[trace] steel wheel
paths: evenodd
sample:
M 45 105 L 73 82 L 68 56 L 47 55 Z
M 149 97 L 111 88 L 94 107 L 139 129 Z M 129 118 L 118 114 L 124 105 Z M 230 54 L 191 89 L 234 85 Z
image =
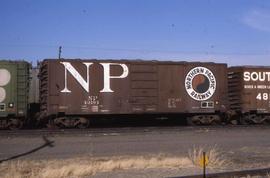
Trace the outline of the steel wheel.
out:
M 12 118 L 13 119 L 9 119 L 8 128 L 11 130 L 17 130 L 22 128 L 23 126 L 23 122 L 21 120 Z

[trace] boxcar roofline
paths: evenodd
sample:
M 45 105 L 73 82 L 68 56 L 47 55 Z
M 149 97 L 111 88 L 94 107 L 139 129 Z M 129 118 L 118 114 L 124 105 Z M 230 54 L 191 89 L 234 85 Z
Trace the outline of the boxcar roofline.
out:
M 181 64 L 181 65 L 188 64 L 196 64 L 213 65 L 228 65 L 225 63 L 219 63 L 211 62 L 189 61 L 174 61 L 170 60 L 166 61 L 167 60 L 151 60 L 133 59 L 79 59 L 81 58 L 75 59 L 70 58 L 64 59 L 65 58 L 57 59 L 53 59 L 49 58 L 51 59 L 44 59 L 44 61 L 68 61 L 66 62 L 73 61 L 79 61 L 83 62 L 84 61 L 101 62 L 119 62 L 132 63 L 145 64 L 149 63 L 149 64 L 153 63 L 157 63 L 162 65 L 166 64 L 170 65 Z

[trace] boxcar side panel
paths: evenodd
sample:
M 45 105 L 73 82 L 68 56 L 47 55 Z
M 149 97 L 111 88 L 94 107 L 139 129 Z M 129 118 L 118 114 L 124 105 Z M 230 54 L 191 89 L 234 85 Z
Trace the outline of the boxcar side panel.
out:
M 41 106 L 44 115 L 55 115 L 59 113 L 64 113 L 68 115 L 110 114 L 156 113 L 212 113 L 226 109 L 227 103 L 227 81 L 226 77 L 227 70 L 225 64 L 203 63 L 171 62 L 145 61 L 133 61 L 121 60 L 117 61 L 107 60 L 43 60 L 41 70 Z M 215 80 L 213 84 L 213 77 Z M 190 87 L 188 91 L 187 87 Z
M 174 65 L 160 65 L 160 75 L 159 73 L 160 81 L 160 110 L 164 112 L 197 113 L 213 113 L 217 111 L 226 111 L 228 106 L 227 97 L 227 81 L 226 77 L 227 69 L 226 65 L 222 64 L 206 63 L 179 63 Z
M 270 67 L 250 67 L 233 67 L 229 69 L 229 81 L 232 87 L 230 90 L 230 104 L 232 109 L 236 109 L 243 113 L 253 112 L 262 113 L 270 113 Z
M 125 92 L 129 92 L 129 97 L 128 102 L 130 109 L 127 111 L 130 113 L 155 113 L 159 112 L 159 100 L 158 102 L 159 94 L 159 86 L 158 65 L 156 62 L 152 62 L 136 63 L 131 62 L 129 66 L 130 70 L 129 79 L 130 83 L 129 84 L 129 89 Z
M 168 64 L 162 65 L 163 64 L 159 65 L 159 80 L 160 78 L 159 85 L 159 111 L 167 113 L 182 113 L 186 111 L 185 103 L 187 98 L 186 97 L 186 93 L 184 87 L 184 73 L 185 75 L 184 67 L 186 67 L 182 64 L 174 65 Z
M 23 117 L 27 115 L 28 103 L 29 78 L 29 69 L 30 65 L 26 62 L 20 61 L 0 61 L 0 71 L 1 75 L 0 84 L 0 116 L 3 117 L 12 116 L 19 117 Z
M 111 62 L 91 60 L 87 61 L 75 60 L 64 61 L 54 60 L 48 60 L 48 96 L 47 100 L 48 104 L 48 113 L 56 114 L 59 113 L 65 113 L 69 115 L 86 114 L 95 114 L 108 113 L 112 114 L 117 113 L 127 113 L 128 108 L 129 85 L 129 81 L 123 67 L 120 64 Z M 104 78 L 104 70 L 106 73 L 107 78 Z
M 2 117 L 6 117 L 9 115 L 16 115 L 16 110 L 17 106 L 14 106 L 14 108 L 10 108 L 8 107 L 9 103 L 17 103 L 16 92 L 17 94 L 17 86 L 16 88 L 17 76 L 16 65 L 5 61 L 1 61 L 0 66 L 1 79 L 0 86 L 0 116 Z

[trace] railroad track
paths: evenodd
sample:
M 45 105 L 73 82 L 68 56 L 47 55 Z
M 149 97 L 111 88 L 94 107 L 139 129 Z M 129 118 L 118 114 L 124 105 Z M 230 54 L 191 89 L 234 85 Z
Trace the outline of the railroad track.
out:
M 26 136 L 30 135 L 34 136 L 47 135 L 51 136 L 56 135 L 92 135 L 90 134 L 97 135 L 110 135 L 127 134 L 125 133 L 131 134 L 135 134 L 157 132 L 161 132 L 178 131 L 187 130 L 187 128 L 181 127 L 113 127 L 111 128 L 99 128 L 79 129 L 43 129 L 23 130 L 0 130 L 0 136 Z
M 234 171 L 230 172 L 216 173 L 208 174 L 207 173 L 206 178 L 233 178 L 248 177 L 252 178 L 253 176 L 257 178 L 260 177 L 269 177 L 270 173 L 270 168 L 266 168 L 262 169 L 254 169 L 250 170 Z M 203 175 L 190 175 L 192 176 L 188 176 L 174 177 L 172 178 L 203 178 Z
M 106 128 L 102 127 L 100 128 L 78 129 L 31 129 L 25 130 L 0 130 L 0 137 L 3 136 L 11 136 L 9 137 L 16 136 L 37 136 L 44 135 L 48 136 L 61 135 L 112 135 L 134 134 L 157 133 L 183 132 L 183 131 L 206 132 L 214 132 L 217 130 L 229 130 L 254 129 L 252 130 L 261 129 L 270 129 L 270 126 L 260 125 L 236 125 L 238 126 L 231 125 L 228 125 L 224 126 L 191 126 L 157 127 L 112 127 Z

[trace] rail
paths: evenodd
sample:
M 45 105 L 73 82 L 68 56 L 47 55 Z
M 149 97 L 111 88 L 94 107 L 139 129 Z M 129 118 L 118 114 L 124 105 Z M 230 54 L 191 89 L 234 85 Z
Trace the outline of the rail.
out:
M 216 173 L 206 174 L 206 178 L 233 178 L 244 177 L 261 176 L 265 176 L 263 177 L 270 175 L 270 168 L 265 168 L 263 169 L 256 169 L 248 170 L 236 171 L 228 172 Z M 203 177 L 202 173 L 201 175 L 182 176 L 176 177 L 170 177 L 173 178 L 201 178 Z

